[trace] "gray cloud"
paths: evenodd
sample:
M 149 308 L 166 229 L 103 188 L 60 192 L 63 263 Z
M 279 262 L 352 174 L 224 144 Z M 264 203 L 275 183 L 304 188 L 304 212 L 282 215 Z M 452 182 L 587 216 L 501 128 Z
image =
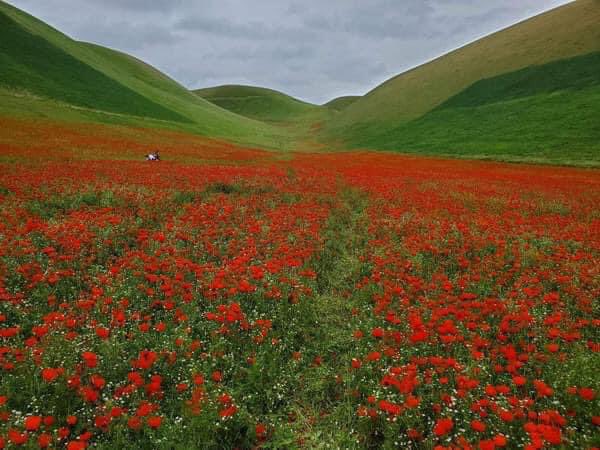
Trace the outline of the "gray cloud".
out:
M 540 12 L 567 2 L 563 0 L 363 0 L 327 0 L 326 8 L 321 0 L 75 0 L 7 0 L 12 4 L 36 16 L 77 39 L 93 42 L 130 53 L 152 64 L 190 88 L 230 83 L 253 84 L 277 89 L 305 100 L 321 103 L 340 95 L 363 94 L 388 78 L 484 35 Z
M 80 29 L 80 33 L 85 33 L 87 41 L 99 43 L 112 48 L 121 48 L 125 46 L 128 50 L 137 51 L 143 48 L 154 48 L 158 46 L 174 46 L 186 39 L 182 34 L 153 24 L 141 24 L 122 21 L 112 23 L 105 21 L 101 21 L 92 29 Z M 113 30 L 119 29 L 122 33 L 116 34 Z
M 172 11 L 178 8 L 185 6 L 185 4 L 191 2 L 184 0 L 171 0 L 167 1 L 163 0 L 104 0 L 100 1 L 90 0 L 83 0 L 88 3 L 98 3 L 113 8 L 116 10 L 127 10 L 137 12 L 157 11 L 164 12 Z

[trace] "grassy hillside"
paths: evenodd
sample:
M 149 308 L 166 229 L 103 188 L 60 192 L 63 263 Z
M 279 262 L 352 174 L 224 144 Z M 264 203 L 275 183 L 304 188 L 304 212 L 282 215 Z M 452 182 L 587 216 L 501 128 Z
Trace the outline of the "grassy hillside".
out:
M 343 96 L 334 99 L 324 104 L 323 106 L 327 107 L 334 110 L 340 111 L 352 104 L 361 97 L 359 96 Z
M 356 127 L 350 136 L 357 145 L 372 148 L 464 157 L 483 157 L 516 161 L 571 163 L 583 165 L 598 165 L 600 159 L 600 51 L 589 54 L 537 66 L 478 81 L 420 118 L 383 130 L 375 136 Z
M 283 137 L 280 143 L 287 148 L 297 150 L 306 150 L 313 151 L 328 148 L 327 144 L 321 143 L 316 139 L 317 131 L 338 112 L 332 108 L 316 105 L 299 100 L 281 92 L 265 88 L 239 85 L 224 85 L 192 91 L 197 95 L 211 102 L 220 107 L 242 116 L 253 119 L 277 128 Z
M 63 120 L 126 124 L 177 129 L 214 137 L 221 137 L 248 144 L 278 148 L 287 141 L 280 130 L 222 109 L 195 95 L 154 68 L 128 55 L 99 46 L 75 41 L 39 20 L 5 3 L 0 0 L 0 114 L 11 116 L 37 116 Z
M 437 108 L 437 110 L 464 107 L 474 107 L 496 102 L 514 100 L 520 98 L 552 93 L 563 90 L 576 91 L 594 87 L 600 85 L 600 52 L 594 52 L 589 54 L 561 60 L 538 66 L 531 66 L 517 71 L 478 81 L 463 91 L 449 99 Z
M 28 32 L 9 17 L 0 11 L 0 82 L 3 87 L 58 100 L 77 106 L 99 109 L 110 112 L 175 121 L 190 121 L 187 118 L 158 104 L 123 85 L 42 38 Z
M 489 78 L 531 66 L 585 54 L 600 50 L 600 0 L 579 0 L 520 23 L 484 38 L 389 80 L 355 102 L 335 117 L 325 128 L 325 136 L 329 139 L 343 140 L 350 147 L 360 146 L 364 141 L 382 142 L 385 135 L 400 123 L 406 123 L 422 116 L 481 79 Z M 361 140 L 355 140 L 359 129 Z
M 218 106 L 243 116 L 267 122 L 289 122 L 301 116 L 314 113 L 320 110 L 320 106 L 301 101 L 281 92 L 265 88 L 239 85 L 224 85 L 203 89 L 195 90 L 194 93 Z

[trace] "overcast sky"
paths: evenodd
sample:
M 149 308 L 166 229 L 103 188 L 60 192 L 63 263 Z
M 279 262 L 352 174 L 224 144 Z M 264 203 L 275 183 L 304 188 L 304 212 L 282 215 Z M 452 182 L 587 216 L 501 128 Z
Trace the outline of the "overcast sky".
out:
M 568 2 L 563 0 L 7 0 L 12 4 L 38 17 L 76 39 L 97 43 L 132 54 L 155 66 L 191 89 L 233 83 L 270 87 L 311 102 L 322 103 L 340 95 L 361 95 L 392 76 L 473 40 L 528 17 Z

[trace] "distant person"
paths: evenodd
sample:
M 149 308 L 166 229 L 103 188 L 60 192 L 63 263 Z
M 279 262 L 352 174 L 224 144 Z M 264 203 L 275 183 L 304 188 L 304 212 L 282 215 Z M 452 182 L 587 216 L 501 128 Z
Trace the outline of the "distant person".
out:
M 149 161 L 160 161 L 160 156 L 158 151 L 146 155 L 146 160 Z

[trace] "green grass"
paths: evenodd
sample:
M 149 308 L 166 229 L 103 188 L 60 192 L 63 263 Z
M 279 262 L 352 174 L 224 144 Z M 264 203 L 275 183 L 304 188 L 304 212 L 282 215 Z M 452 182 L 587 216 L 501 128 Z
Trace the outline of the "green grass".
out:
M 496 76 L 528 67 L 585 54 L 600 50 L 600 2 L 596 0 L 579 0 L 535 17 L 493 34 L 388 80 L 345 109 L 326 125 L 324 137 L 346 142 L 349 147 L 355 146 L 353 129 L 359 128 L 365 139 L 381 133 L 382 128 L 387 129 L 419 118 L 479 80 Z
M 352 104 L 356 101 L 362 97 L 358 96 L 341 96 L 343 97 L 338 97 L 324 104 L 325 107 L 335 110 L 340 111 L 344 109 Z
M 600 51 L 591 54 L 531 67 L 477 82 L 418 119 L 392 127 L 382 124 L 379 129 L 370 128 L 368 132 L 357 126 L 349 136 L 354 145 L 361 147 L 461 157 L 502 159 L 512 161 L 545 162 L 564 164 L 598 165 L 600 152 L 600 123 L 597 118 L 600 111 Z
M 444 109 L 430 113 L 421 118 L 385 132 L 371 140 L 361 141 L 365 147 L 392 150 L 408 153 L 416 153 L 467 158 L 479 158 L 512 161 L 596 166 L 600 164 L 600 129 L 598 125 L 597 105 L 600 101 L 600 88 L 580 90 L 576 93 L 566 92 L 541 95 L 513 101 L 496 103 L 469 108 Z M 356 130 L 357 143 L 363 136 Z
M 320 110 L 320 106 L 301 101 L 278 91 L 259 87 L 235 85 L 225 85 L 193 91 L 199 96 L 223 108 L 243 116 L 267 122 L 290 122 L 303 115 L 310 114 Z
M 133 91 L 101 72 L 86 64 L 44 39 L 28 32 L 8 16 L 0 11 L 0 80 L 4 87 L 62 101 L 77 106 L 99 109 L 110 112 L 175 121 L 189 121 L 185 117 L 174 112 Z
M 538 95 L 551 94 L 558 91 L 567 90 L 573 91 L 596 87 L 600 85 L 600 52 L 594 52 L 589 54 L 552 62 L 542 65 L 530 67 L 498 76 L 478 81 L 463 91 L 449 99 L 437 108 L 436 110 L 461 107 L 474 107 L 497 102 L 511 100 Z
M 196 90 L 195 93 L 218 106 L 240 115 L 274 126 L 286 136 L 288 148 L 296 150 L 320 150 L 324 147 L 316 139 L 317 132 L 323 124 L 331 120 L 338 111 L 326 105 L 316 105 L 304 102 L 277 91 L 259 87 L 235 85 L 226 85 Z

